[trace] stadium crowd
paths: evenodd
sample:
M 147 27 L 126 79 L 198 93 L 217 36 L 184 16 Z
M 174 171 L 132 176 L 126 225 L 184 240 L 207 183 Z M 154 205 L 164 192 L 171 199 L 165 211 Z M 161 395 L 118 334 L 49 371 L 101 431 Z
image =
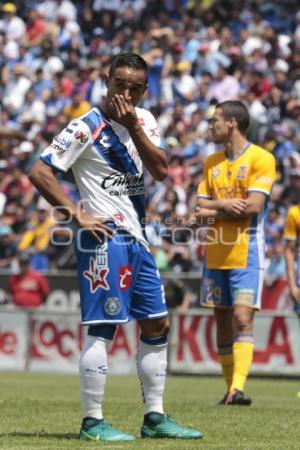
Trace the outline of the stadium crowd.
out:
M 287 209 L 291 204 L 299 202 L 300 178 L 300 12 L 296 1 L 230 0 L 205 0 L 199 1 L 177 0 L 81 0 L 31 0 L 4 3 L 1 7 L 0 29 L 0 268 L 15 269 L 18 253 L 24 250 L 30 254 L 33 268 L 41 271 L 75 268 L 75 261 L 71 245 L 61 245 L 70 242 L 70 224 L 61 223 L 62 217 L 52 215 L 49 207 L 29 182 L 27 175 L 32 165 L 42 151 L 69 121 L 88 111 L 91 106 L 98 105 L 106 91 L 104 78 L 113 56 L 123 51 L 132 51 L 143 56 L 149 66 L 149 87 L 142 104 L 157 117 L 163 144 L 169 156 L 170 165 L 168 179 L 163 183 L 156 183 L 146 173 L 148 215 L 146 229 L 158 266 L 162 271 L 187 272 L 201 269 L 203 254 L 203 241 L 193 241 L 189 218 L 194 210 L 197 187 L 201 178 L 204 160 L 217 148 L 208 135 L 209 122 L 216 102 L 239 98 L 248 106 L 251 117 L 250 140 L 273 152 L 277 160 L 277 181 L 272 194 L 266 225 L 267 253 L 270 264 L 267 274 L 270 283 L 278 273 L 284 274 L 282 235 Z M 61 179 L 65 191 L 75 202 L 78 196 L 72 175 L 68 173 Z

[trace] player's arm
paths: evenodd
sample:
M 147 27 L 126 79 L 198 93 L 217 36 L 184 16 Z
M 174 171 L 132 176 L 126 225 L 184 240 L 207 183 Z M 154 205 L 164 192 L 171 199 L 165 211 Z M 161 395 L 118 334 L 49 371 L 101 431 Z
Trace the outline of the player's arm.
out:
M 245 199 L 221 199 L 213 200 L 199 197 L 197 201 L 196 212 L 197 210 L 200 215 L 201 213 L 209 215 L 209 210 L 211 216 L 219 219 L 230 219 L 236 216 L 239 217 L 245 212 L 247 204 Z
M 109 237 L 113 236 L 113 230 L 103 224 L 101 219 L 95 218 L 90 214 L 84 211 L 74 204 L 65 194 L 56 178 L 53 168 L 39 159 L 33 166 L 29 175 L 29 178 L 32 183 L 46 200 L 54 207 L 59 207 L 59 211 L 63 213 L 68 217 L 75 221 L 76 224 L 81 228 L 88 229 L 95 239 L 101 242 L 101 240 L 98 234 L 99 233 Z
M 239 217 L 245 211 L 246 205 L 246 201 L 243 199 L 214 199 L 213 190 L 210 179 L 209 171 L 214 164 L 214 162 L 210 156 L 204 165 L 203 178 L 198 188 L 197 197 L 197 202 L 195 212 L 192 218 L 192 223 L 205 224 L 206 220 L 212 218 L 216 220 L 221 219 L 231 219 L 235 217 Z
M 246 199 L 233 199 L 211 200 L 208 195 L 201 195 L 201 189 L 206 194 L 208 190 L 205 184 L 205 179 L 200 188 L 200 192 L 196 212 L 202 219 L 206 216 L 214 217 L 216 219 L 226 219 L 231 220 L 243 218 L 259 214 L 263 209 L 266 201 L 271 192 L 273 183 L 276 178 L 275 159 L 271 154 L 264 152 L 252 163 Z
M 64 193 L 57 179 L 55 174 L 57 170 L 61 171 L 65 173 L 70 169 L 83 153 L 91 144 L 92 136 L 89 127 L 82 121 L 78 119 L 70 122 L 67 126 L 59 135 L 55 136 L 51 144 L 42 153 L 39 160 L 34 165 L 29 176 L 30 181 L 52 206 L 59 207 L 60 211 L 73 220 L 81 228 L 87 229 L 93 235 L 95 239 L 100 240 L 99 233 L 110 237 L 114 232 L 103 223 L 105 219 L 96 218 L 75 205 Z
M 167 176 L 168 170 L 167 157 L 165 151 L 158 147 L 153 144 L 147 136 L 138 121 L 133 125 L 128 130 L 138 152 L 141 158 L 144 165 L 156 181 L 161 181 Z
M 116 94 L 113 98 L 111 106 L 117 121 L 121 124 L 126 127 L 144 165 L 155 180 L 162 181 L 167 176 L 168 170 L 167 157 L 165 151 L 154 144 L 147 136 L 138 120 L 134 106 L 131 102 L 131 98 Z
M 29 175 L 29 178 L 32 183 L 40 193 L 52 206 L 59 207 L 60 211 L 61 212 L 70 217 L 76 219 L 77 213 L 77 207 L 64 193 L 61 187 L 56 178 L 55 174 L 54 169 L 45 163 L 41 160 L 38 160 L 33 166 Z
M 247 217 L 261 213 L 269 196 L 271 195 L 272 187 L 276 179 L 276 169 L 274 156 L 268 152 L 264 152 L 255 158 L 251 166 L 249 180 L 247 191 L 246 206 L 245 210 L 242 214 L 242 217 Z

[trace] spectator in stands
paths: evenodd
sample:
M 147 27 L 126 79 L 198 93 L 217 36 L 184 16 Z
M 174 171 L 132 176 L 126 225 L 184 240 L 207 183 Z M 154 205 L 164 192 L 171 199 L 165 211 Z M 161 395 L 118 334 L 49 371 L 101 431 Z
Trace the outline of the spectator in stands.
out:
M 32 219 L 29 225 L 29 229 L 24 234 L 19 244 L 19 250 L 24 251 L 30 251 L 31 256 L 30 261 L 32 268 L 38 271 L 44 271 L 49 269 L 49 259 L 47 251 L 49 245 L 51 229 L 54 225 L 54 221 L 52 217 L 49 216 L 49 212 L 43 208 L 38 210 Z
M 15 306 L 23 308 L 36 308 L 43 305 L 49 293 L 49 289 L 48 282 L 45 276 L 32 270 L 30 266 L 30 258 L 28 254 L 24 253 L 19 256 L 19 261 L 20 273 L 10 277 L 8 283 L 12 302 Z
M 9 40 L 15 41 L 21 41 L 25 34 L 25 25 L 23 19 L 16 15 L 17 9 L 14 3 L 8 2 L 2 6 L 2 10 L 3 16 L 1 21 L 0 19 L 0 30 L 4 32 Z
M 279 279 L 286 278 L 287 274 L 286 269 L 286 265 L 284 255 L 284 248 L 281 242 L 279 242 L 273 247 L 272 253 L 269 264 L 266 270 L 265 277 L 266 286 L 270 287 Z
M 79 117 L 89 111 L 91 107 L 90 103 L 82 99 L 81 93 L 75 88 L 72 95 L 72 99 L 71 103 L 64 108 L 64 114 L 66 118 L 67 121 L 78 118 Z
M 0 269 L 4 268 L 5 269 L 11 269 L 13 266 L 13 264 L 16 260 L 17 251 L 17 247 L 15 242 L 13 238 L 13 230 L 9 225 L 5 225 L 2 220 L 0 224 Z
M 17 162 L 20 176 L 25 177 L 32 162 L 62 129 L 69 119 L 85 112 L 91 105 L 82 108 L 82 100 L 97 106 L 106 94 L 105 77 L 114 52 L 133 51 L 145 57 L 150 67 L 148 84 L 149 88 L 141 106 L 151 109 L 157 120 L 162 139 L 166 144 L 168 154 L 173 160 L 170 173 L 176 185 L 167 188 L 176 191 L 177 202 L 166 201 L 165 187 L 154 183 L 145 175 L 150 201 L 155 197 L 160 217 L 163 221 L 184 203 L 191 212 L 191 200 L 202 173 L 204 160 L 217 149 L 207 132 L 215 97 L 219 100 L 236 97 L 245 102 L 251 116 L 250 138 L 274 153 L 278 161 L 277 180 L 271 199 L 271 208 L 278 209 L 278 224 L 282 222 L 290 205 L 298 202 L 299 180 L 299 167 L 290 161 L 300 155 L 300 55 L 299 51 L 300 19 L 297 2 L 277 2 L 271 13 L 265 2 L 245 0 L 236 8 L 220 8 L 220 2 L 212 1 L 199 2 L 191 1 L 147 1 L 142 0 L 122 1 L 37 0 L 26 2 L 1 2 L 0 33 L 0 92 L 1 96 L 0 159 L 4 176 L 11 175 L 13 165 Z M 26 221 L 30 222 L 38 193 L 12 201 L 0 187 L 0 210 L 8 203 L 11 211 L 17 212 L 18 203 L 26 206 Z M 267 230 L 267 250 L 270 257 L 278 240 L 272 236 L 277 225 L 269 224 Z M 30 156 L 12 153 L 12 149 L 20 148 L 23 139 L 35 146 Z M 166 252 L 168 264 L 173 258 L 175 248 L 171 242 L 168 247 L 156 252 L 163 260 Z M 195 251 L 191 256 L 193 271 L 200 267 Z M 78 89 L 83 97 L 72 102 L 72 95 Z M 75 186 L 68 173 L 65 177 L 70 186 Z M 177 270 L 178 264 L 171 265 L 169 270 Z M 15 196 L 17 189 L 13 182 L 12 192 Z M 14 233 L 16 241 L 20 241 L 20 235 Z M 166 142 L 176 142 L 173 147 Z M 0 186 L 4 177 L 0 174 Z M 283 239 L 280 231 L 278 239 Z

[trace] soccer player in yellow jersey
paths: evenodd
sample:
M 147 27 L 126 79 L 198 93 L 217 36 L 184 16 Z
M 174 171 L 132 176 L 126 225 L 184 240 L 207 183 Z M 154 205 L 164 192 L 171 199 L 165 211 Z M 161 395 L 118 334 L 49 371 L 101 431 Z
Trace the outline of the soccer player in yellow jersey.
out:
M 294 303 L 294 309 L 297 314 L 300 315 L 300 204 L 293 206 L 288 210 L 288 213 L 284 233 L 284 237 L 286 241 L 285 251 L 285 255 L 288 279 L 290 290 Z
M 201 297 L 201 305 L 214 308 L 217 328 L 217 340 L 218 354 L 228 391 L 220 404 L 233 405 L 250 405 L 252 400 L 244 395 L 244 388 L 252 361 L 254 348 L 253 327 L 254 310 L 260 309 L 260 303 L 263 280 L 264 252 L 263 219 L 267 201 L 275 178 L 275 160 L 272 154 L 260 147 L 249 142 L 246 135 L 249 124 L 249 113 L 241 101 L 228 101 L 217 104 L 211 123 L 210 130 L 214 142 L 223 146 L 221 150 L 210 156 L 206 161 L 203 179 L 198 188 L 198 200 L 194 219 L 199 223 L 214 223 L 207 229 L 207 241 Z

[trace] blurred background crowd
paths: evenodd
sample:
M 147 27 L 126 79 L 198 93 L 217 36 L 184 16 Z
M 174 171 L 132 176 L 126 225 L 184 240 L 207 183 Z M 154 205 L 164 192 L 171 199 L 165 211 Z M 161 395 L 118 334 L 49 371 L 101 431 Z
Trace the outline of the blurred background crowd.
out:
M 207 133 L 215 103 L 229 99 L 240 99 L 248 106 L 251 117 L 249 139 L 274 153 L 277 160 L 277 181 L 273 191 L 266 223 L 268 269 L 266 278 L 270 284 L 278 276 L 285 276 L 282 233 L 288 206 L 299 201 L 300 175 L 300 10 L 295 0 L 276 1 L 250 0 L 147 0 L 30 0 L 2 3 L 0 7 L 0 267 L 15 271 L 19 253 L 25 251 L 30 255 L 32 267 L 38 271 L 75 269 L 72 245 L 62 245 L 70 241 L 69 223 L 58 227 L 48 205 L 39 195 L 29 181 L 27 175 L 33 163 L 52 139 L 67 123 L 100 103 L 106 91 L 104 78 L 113 57 L 120 52 L 131 51 L 143 55 L 149 66 L 149 87 L 141 106 L 151 110 L 158 122 L 163 144 L 169 156 L 170 166 L 168 177 L 164 183 L 155 183 L 146 175 L 148 216 L 147 233 L 160 271 L 186 272 L 202 270 L 203 243 L 193 241 L 189 221 L 195 205 L 195 195 L 207 156 L 217 150 Z M 60 179 L 64 189 L 76 203 L 78 195 L 72 176 L 69 172 Z

